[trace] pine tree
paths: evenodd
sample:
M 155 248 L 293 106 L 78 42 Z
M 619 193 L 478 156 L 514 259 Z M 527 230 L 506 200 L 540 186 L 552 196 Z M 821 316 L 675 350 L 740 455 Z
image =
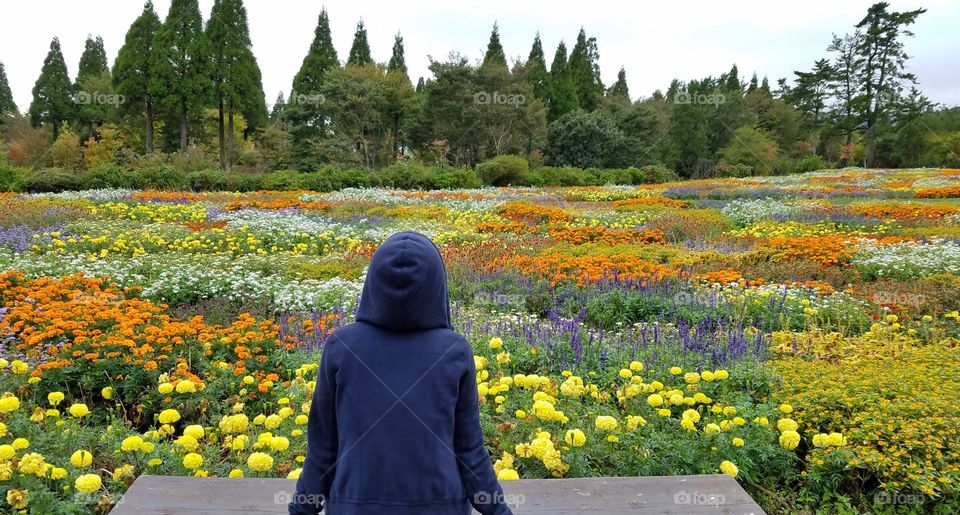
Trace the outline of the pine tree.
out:
M 319 128 L 325 123 L 319 105 L 313 102 L 300 102 L 299 98 L 304 95 L 310 96 L 319 94 L 326 75 L 329 71 L 341 67 L 332 40 L 328 15 L 325 9 L 320 12 L 314 38 L 300 68 L 293 81 L 291 94 L 285 107 L 285 117 L 291 128 L 293 158 L 298 168 L 307 169 L 312 167 L 311 139 L 319 132 Z
M 407 73 L 407 68 L 405 63 L 404 46 L 403 39 L 399 32 L 395 35 L 395 41 L 393 46 L 391 58 L 388 64 L 388 71 L 398 71 L 403 73 Z
M 527 60 L 528 74 L 528 78 L 531 83 L 533 88 L 534 96 L 546 104 L 549 102 L 549 85 L 550 77 L 546 67 L 545 57 L 539 33 L 538 31 Z
M 154 126 L 154 97 L 150 93 L 148 86 L 155 72 L 151 67 L 151 58 L 154 36 L 162 24 L 154 9 L 152 1 L 147 0 L 142 13 L 133 23 L 126 34 L 125 41 L 118 54 L 113 68 L 113 82 L 116 92 L 124 96 L 126 101 L 122 106 L 131 114 L 133 109 L 139 110 L 141 106 L 145 114 L 145 149 L 147 153 L 153 152 Z
M 0 61 L 0 117 L 4 117 L 18 112 L 18 108 L 14 101 L 11 90 L 9 86 L 8 79 L 5 69 L 4 64 Z M 0 118 L 0 122 L 2 122 L 2 118 Z
M 167 17 L 155 36 L 150 65 L 153 71 L 149 87 L 150 94 L 162 104 L 171 118 L 179 122 L 180 139 L 179 150 L 186 150 L 188 143 L 189 122 L 209 101 L 211 90 L 209 55 L 209 44 L 204 34 L 202 17 L 196 0 L 172 0 Z
M 749 85 L 747 91 L 748 93 L 754 91 L 759 88 L 758 83 L 758 78 L 756 72 L 754 72 L 750 80 Z
M 587 111 L 591 111 L 595 109 L 604 90 L 601 80 L 598 62 L 599 56 L 597 51 L 595 38 L 587 38 L 584 30 L 582 27 L 577 38 L 577 42 L 571 52 L 567 67 L 578 99 L 579 106 Z
M 484 66 L 495 65 L 506 67 L 506 59 L 502 45 L 500 41 L 498 25 L 495 23 L 492 30 L 490 38 L 482 65 Z
M 29 109 L 30 119 L 33 126 L 38 127 L 42 124 L 47 123 L 52 125 L 54 141 L 58 137 L 61 123 L 72 121 L 76 115 L 76 105 L 73 98 L 74 91 L 69 76 L 58 38 L 54 38 L 50 45 L 50 49 L 44 61 L 41 73 L 33 88 L 33 99 Z
M 373 63 L 366 30 L 362 20 L 358 22 L 352 45 L 348 56 L 347 65 L 358 66 L 368 65 Z
M 618 73 L 617 80 L 609 89 L 607 93 L 611 96 L 618 96 L 623 98 L 630 99 L 628 86 L 627 85 L 625 73 L 625 70 L 622 66 Z
M 276 124 L 282 124 L 285 118 L 285 113 L 286 103 L 283 92 L 280 92 L 272 107 L 269 117 L 270 122 Z
M 548 119 L 552 121 L 569 112 L 576 110 L 579 106 L 577 91 L 568 66 L 566 47 L 562 40 L 558 45 L 550 71 L 550 97 Z
M 88 35 L 85 44 L 85 49 L 80 58 L 76 84 L 77 89 L 79 90 L 83 81 L 89 77 L 99 76 L 105 73 L 109 73 L 109 69 L 104 44 L 102 37 L 98 36 L 94 39 Z
M 246 99 L 257 96 L 255 90 L 260 86 L 259 70 L 253 57 L 246 13 L 242 0 L 215 0 L 205 34 L 210 46 L 210 60 L 215 100 L 218 111 L 218 143 L 221 169 L 227 169 L 229 165 L 226 139 L 225 114 L 229 112 L 230 122 L 230 155 L 232 159 L 233 135 L 233 114 L 241 109 Z

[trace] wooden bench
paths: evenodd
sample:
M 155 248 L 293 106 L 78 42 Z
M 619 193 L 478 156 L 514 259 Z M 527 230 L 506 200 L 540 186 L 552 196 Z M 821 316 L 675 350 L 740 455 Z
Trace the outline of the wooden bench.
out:
M 725 475 L 521 480 L 501 482 L 507 500 L 517 515 L 568 515 L 589 513 L 646 515 L 651 514 L 721 514 L 760 515 L 764 513 L 734 479 Z M 287 513 L 286 504 L 294 491 L 294 481 L 285 479 L 243 479 L 154 476 L 140 476 L 112 511 L 111 515 L 238 514 L 274 515 Z

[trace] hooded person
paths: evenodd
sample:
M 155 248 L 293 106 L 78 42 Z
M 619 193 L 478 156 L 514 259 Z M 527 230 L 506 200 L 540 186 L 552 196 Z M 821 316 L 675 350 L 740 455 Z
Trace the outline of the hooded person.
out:
M 426 236 L 413 232 L 402 232 L 389 237 L 374 254 L 368 269 L 355 322 L 335 331 L 325 342 L 309 414 L 307 454 L 288 513 L 315 515 L 323 507 L 328 515 L 469 515 L 472 507 L 484 515 L 511 515 L 486 450 L 479 417 L 479 402 L 473 351 L 467 340 L 452 329 L 444 265 L 437 247 Z

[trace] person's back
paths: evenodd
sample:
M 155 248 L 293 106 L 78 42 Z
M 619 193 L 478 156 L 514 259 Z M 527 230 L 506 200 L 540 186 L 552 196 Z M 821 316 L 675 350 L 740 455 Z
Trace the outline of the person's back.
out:
M 355 322 L 338 330 L 326 341 L 309 416 L 307 455 L 290 510 L 290 514 L 316 514 L 322 503 L 328 515 L 382 514 L 387 515 L 467 515 L 472 505 L 483 514 L 510 514 L 483 443 L 473 356 L 469 343 L 451 328 L 445 270 L 438 250 L 426 236 L 406 231 L 392 236 L 377 250 L 370 264 Z

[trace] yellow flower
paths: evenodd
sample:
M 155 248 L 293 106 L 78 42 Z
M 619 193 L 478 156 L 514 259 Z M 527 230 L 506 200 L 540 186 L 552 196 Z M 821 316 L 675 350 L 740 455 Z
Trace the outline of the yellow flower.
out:
M 515 469 L 501 469 L 497 474 L 497 480 L 519 480 L 519 475 Z
M 793 409 L 791 405 L 786 403 L 784 403 L 779 406 L 780 411 L 784 412 L 783 413 L 787 414 L 792 413 Z
M 671 416 L 671 412 L 670 409 L 662 408 L 657 410 L 658 415 L 662 417 L 667 417 Z
M 192 470 L 200 467 L 204 462 L 204 460 L 202 456 L 194 452 L 192 452 L 183 457 L 183 465 L 187 468 Z
M 13 489 L 7 490 L 6 499 L 7 503 L 15 509 L 24 509 L 27 505 L 27 500 L 28 490 Z
M 5 394 L 5 396 L 0 399 L 0 414 L 7 414 L 20 408 L 20 404 L 19 399 L 11 394 Z
M 101 394 L 104 398 L 105 399 L 109 400 L 113 398 L 114 393 L 114 389 L 113 388 L 108 386 L 103 388 L 102 387 Z
M 25 438 L 20 437 L 13 440 L 12 445 L 15 449 L 20 450 L 28 448 L 30 444 L 29 440 Z
M 158 384 L 158 389 L 159 393 L 165 395 L 171 393 L 174 389 L 174 385 L 168 382 Z
M 619 437 L 618 437 L 615 435 L 608 435 L 607 440 L 607 441 L 611 443 L 615 443 L 619 442 Z
M 171 424 L 176 422 L 180 419 L 180 415 L 178 411 L 174 409 L 164 409 L 159 415 L 159 421 L 163 424 Z
M 260 452 L 254 452 L 247 458 L 247 465 L 253 470 L 260 472 L 264 472 L 273 468 L 273 458 L 268 454 Z
M 629 366 L 630 370 L 637 372 L 641 371 L 645 368 L 644 367 L 643 363 L 638 361 L 630 361 Z
M 670 369 L 670 373 L 673 375 L 679 375 L 681 372 L 682 374 L 682 368 L 680 367 L 675 366 Z
M 60 404 L 64 399 L 65 397 L 63 393 L 59 391 L 56 391 L 48 393 L 47 398 L 50 405 L 56 406 Z
M 85 450 L 77 450 L 71 455 L 70 459 L 70 463 L 74 466 L 79 468 L 84 467 L 91 465 L 92 461 L 92 455 L 89 451 Z
M 647 421 L 641 416 L 627 415 L 627 430 L 632 431 L 639 427 L 646 425 Z
M 569 445 L 576 447 L 580 447 L 584 445 L 586 441 L 585 434 L 581 430 L 577 429 L 568 430 L 565 434 L 564 441 Z
M 44 458 L 41 454 L 35 453 L 28 453 L 21 458 L 18 465 L 18 468 L 22 473 L 30 475 L 42 475 L 46 467 L 46 463 Z
M 244 478 L 244 474 L 243 470 L 238 468 L 234 468 L 228 473 L 228 477 L 231 478 Z
M 615 431 L 618 427 L 618 421 L 614 417 L 610 416 L 597 416 L 595 420 L 595 428 L 606 431 Z
M 270 429 L 276 429 L 281 424 L 282 420 L 280 416 L 275 414 L 271 414 L 264 419 L 264 426 Z
M 135 435 L 136 436 L 130 436 L 124 439 L 121 444 L 121 450 L 129 452 L 133 451 L 137 451 L 141 449 L 144 443 L 143 439 L 139 436 Z
M 689 372 L 684 375 L 684 379 L 686 383 L 691 384 L 697 384 L 701 379 L 701 375 L 696 372 Z
M 738 469 L 735 464 L 729 461 L 725 460 L 719 466 L 721 472 L 728 475 L 735 478 L 738 474 Z
M 161 465 L 164 461 L 158 458 L 153 458 L 148 461 L 148 466 L 154 467 L 155 466 Z
M 270 439 L 269 445 L 272 450 L 280 452 L 286 450 L 289 446 L 289 440 L 285 437 L 276 436 Z
M 812 440 L 813 446 L 820 448 L 825 447 L 830 444 L 828 444 L 828 434 L 818 433 L 813 436 Z
M 784 418 L 777 421 L 777 429 L 782 432 L 787 431 L 796 431 L 798 427 L 798 423 L 792 419 L 788 418 Z
M 828 444 L 832 446 L 842 446 L 846 444 L 846 440 L 841 433 L 833 432 L 828 435 L 827 440 Z
M 249 424 L 249 420 L 247 416 L 241 412 L 237 414 L 224 416 L 219 423 L 220 430 L 224 433 L 233 434 L 242 433 L 246 431 Z
M 720 380 L 724 380 L 729 378 L 729 372 L 726 370 L 722 369 L 714 371 L 714 375 L 715 379 Z
M 744 446 L 745 443 L 743 439 L 738 437 L 736 437 L 732 439 L 732 444 L 735 446 L 740 447 Z
M 779 438 L 779 442 L 782 447 L 788 450 L 795 449 L 798 445 L 800 441 L 800 435 L 795 431 L 791 430 L 787 430 L 782 432 Z
M 29 370 L 29 365 L 21 360 L 15 360 L 11 362 L 11 369 L 14 374 L 21 375 L 27 373 Z
M 701 376 L 704 381 L 711 382 L 715 379 L 715 376 L 713 372 L 709 371 L 705 371 L 703 372 L 702 372 Z
M 515 415 L 518 418 L 523 419 L 527 417 L 527 413 L 523 410 L 518 410 L 520 409 L 516 410 Z
M 16 450 L 13 446 L 8 444 L 3 444 L 5 445 L 0 445 L 0 461 L 5 460 L 9 460 L 16 455 Z
M 61 479 L 67 476 L 68 473 L 66 469 L 59 467 L 54 467 L 51 472 L 50 477 L 55 480 Z
M 70 406 L 68 410 L 71 415 L 78 418 L 82 418 L 90 413 L 89 408 L 85 404 L 81 403 L 77 403 Z
M 510 361 L 511 357 L 509 352 L 500 352 L 496 357 L 497 362 L 502 365 L 508 364 Z
M 493 337 L 489 342 L 489 347 L 493 350 L 495 350 L 501 348 L 503 344 L 503 340 L 498 337 Z
M 102 481 L 99 475 L 95 474 L 85 474 L 76 478 L 74 486 L 78 491 L 89 494 L 99 490 L 102 485 Z
M 188 380 L 183 380 L 178 382 L 176 386 L 176 392 L 181 394 L 192 393 L 196 392 L 196 385 L 192 381 Z
M 302 468 L 297 468 L 290 471 L 287 476 L 288 479 L 298 479 L 300 476 L 302 472 Z
M 627 369 L 620 369 L 618 373 L 620 377 L 624 379 L 628 379 L 632 377 L 633 376 L 633 372 L 631 370 Z

